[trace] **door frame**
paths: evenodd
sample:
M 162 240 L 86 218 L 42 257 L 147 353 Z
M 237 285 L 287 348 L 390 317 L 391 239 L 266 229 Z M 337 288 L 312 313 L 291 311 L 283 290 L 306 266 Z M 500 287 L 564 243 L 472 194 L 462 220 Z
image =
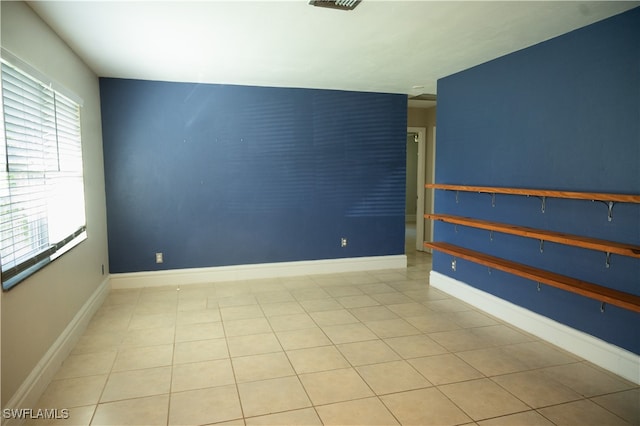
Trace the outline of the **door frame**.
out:
M 424 218 L 425 210 L 425 194 L 426 172 L 426 141 L 427 129 L 424 127 L 407 127 L 407 133 L 414 133 L 418 135 L 417 177 L 417 187 L 416 218 L 416 251 L 425 251 L 424 243 L 425 231 L 425 222 Z

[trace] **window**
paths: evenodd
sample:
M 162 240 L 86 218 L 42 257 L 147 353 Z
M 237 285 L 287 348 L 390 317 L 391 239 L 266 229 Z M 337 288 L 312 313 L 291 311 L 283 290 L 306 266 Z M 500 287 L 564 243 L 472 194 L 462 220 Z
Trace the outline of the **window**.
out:
M 7 62 L 2 60 L 1 65 L 2 116 L 0 147 L 0 258 L 3 290 L 7 290 L 46 265 L 85 239 L 86 231 L 80 124 L 80 105 Z

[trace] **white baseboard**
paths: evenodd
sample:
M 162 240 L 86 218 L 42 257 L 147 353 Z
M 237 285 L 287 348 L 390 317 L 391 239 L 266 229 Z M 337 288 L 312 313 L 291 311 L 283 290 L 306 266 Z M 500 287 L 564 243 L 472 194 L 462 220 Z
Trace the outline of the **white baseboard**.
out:
M 34 408 L 41 396 L 83 333 L 92 317 L 105 300 L 109 292 L 109 280 L 105 279 L 98 287 L 81 308 L 53 344 L 36 365 L 10 400 L 6 403 L 5 408 Z M 2 422 L 3 426 L 20 424 L 25 420 L 11 419 Z
M 565 325 L 497 297 L 457 280 L 437 272 L 430 271 L 430 285 L 538 337 L 620 376 L 636 384 L 640 384 L 640 356 L 588 334 Z
M 301 261 L 227 266 L 144 272 L 110 274 L 111 289 L 123 289 L 167 286 L 179 283 L 180 285 L 216 282 L 285 277 L 295 276 L 364 271 L 371 270 L 405 268 L 407 264 L 406 255 L 391 255 L 387 256 L 379 256 Z

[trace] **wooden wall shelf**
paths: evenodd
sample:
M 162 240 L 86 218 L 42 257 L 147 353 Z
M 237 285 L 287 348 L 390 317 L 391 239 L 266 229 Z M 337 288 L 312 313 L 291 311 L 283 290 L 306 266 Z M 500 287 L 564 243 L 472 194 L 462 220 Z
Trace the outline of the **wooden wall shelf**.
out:
M 604 240 L 532 228 L 487 221 L 476 219 L 451 215 L 435 214 L 425 214 L 425 218 L 466 226 L 536 239 L 600 251 L 607 253 L 613 253 L 636 258 L 640 258 L 640 246 L 615 242 Z
M 468 192 L 476 192 L 492 194 L 504 194 L 521 195 L 541 197 L 564 198 L 570 199 L 593 200 L 608 202 L 640 203 L 640 195 L 632 194 L 599 193 L 591 192 L 579 192 L 550 190 L 500 187 L 473 186 L 461 185 L 439 184 L 426 184 L 425 187 L 428 188 Z
M 526 265 L 471 250 L 444 242 L 425 242 L 425 246 L 454 256 L 498 270 L 526 278 L 536 282 L 545 284 L 568 291 L 606 303 L 637 312 L 640 312 L 640 296 L 627 293 L 590 283 L 570 277 L 536 268 Z

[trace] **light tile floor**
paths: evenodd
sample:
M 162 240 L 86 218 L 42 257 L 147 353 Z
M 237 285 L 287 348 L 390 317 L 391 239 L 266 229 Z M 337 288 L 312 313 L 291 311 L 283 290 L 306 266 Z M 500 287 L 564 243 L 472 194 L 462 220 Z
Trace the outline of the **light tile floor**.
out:
M 127 425 L 227 424 L 232 425 L 394 425 L 619 425 L 640 424 L 640 388 L 428 286 L 431 255 L 408 250 L 409 267 L 404 269 L 185 286 L 112 291 L 42 397 L 37 408 L 70 408 L 70 418 L 57 424 Z

